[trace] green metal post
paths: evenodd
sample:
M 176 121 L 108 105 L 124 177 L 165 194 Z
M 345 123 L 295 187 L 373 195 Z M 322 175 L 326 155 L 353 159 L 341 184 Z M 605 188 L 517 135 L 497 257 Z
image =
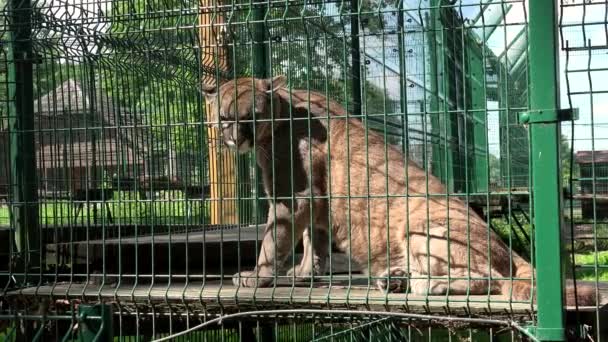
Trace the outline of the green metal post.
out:
M 530 123 L 531 139 L 531 155 L 535 235 L 536 241 L 542 241 L 542 247 L 535 249 L 536 265 L 542 266 L 536 268 L 537 280 L 537 312 L 538 318 L 536 335 L 540 341 L 561 341 L 565 340 L 564 327 L 563 298 L 563 272 L 561 260 L 561 241 L 560 237 L 561 211 L 561 186 L 559 148 L 560 126 L 558 119 L 553 122 Z M 531 112 L 538 110 L 557 110 L 559 106 L 559 89 L 557 43 L 557 9 L 556 0 L 529 1 L 529 10 L 530 82 L 529 93 Z
M 23 265 L 25 273 L 39 271 L 41 254 L 38 221 L 38 204 L 37 191 L 33 101 L 33 77 L 32 70 L 33 59 L 31 41 L 31 29 L 32 5 L 30 0 L 12 0 L 8 2 L 11 38 L 8 55 L 9 111 L 10 154 L 12 196 L 10 201 L 12 214 L 12 220 L 11 225 L 15 232 L 15 241 L 19 255 L 19 264 Z
M 253 35 L 254 42 L 253 49 L 253 68 L 252 72 L 254 77 L 259 78 L 264 78 L 268 77 L 268 66 L 269 52 L 265 43 L 268 39 L 264 25 L 265 7 L 258 3 L 253 10 L 252 16 L 254 21 L 255 21 Z M 264 221 L 266 218 L 268 210 L 268 204 L 266 200 L 259 200 L 257 204 L 257 219 Z M 258 180 L 254 179 L 253 181 L 258 183 L 252 185 L 257 187 L 257 193 L 265 197 L 265 195 L 260 176 L 262 174 L 260 168 L 257 169 Z M 253 160 L 253 167 L 258 167 L 256 162 Z M 249 163 L 247 163 L 247 168 L 249 168 Z
M 486 106 L 486 94 L 484 91 L 484 81 L 485 73 L 482 48 L 474 41 L 469 32 L 465 32 L 464 36 L 466 40 L 465 47 L 466 61 L 465 59 L 467 74 L 466 72 L 467 84 L 466 82 L 467 107 L 472 111 L 468 113 L 466 125 L 469 125 L 467 131 L 469 135 L 467 139 L 473 150 L 468 154 L 470 167 L 465 171 L 469 172 L 469 191 L 474 192 L 485 192 L 489 190 L 487 187 L 489 182 L 487 173 L 488 165 L 488 157 L 485 150 L 487 143 L 486 132 L 487 122 L 487 112 L 484 110 Z
M 113 327 L 112 306 L 108 304 L 101 304 L 97 305 L 78 305 L 78 312 L 80 319 L 79 326 L 79 340 L 84 342 L 93 341 L 106 341 L 110 342 L 113 341 Z M 95 316 L 95 319 L 91 318 L 87 316 Z
M 453 79 L 449 79 L 450 75 L 449 71 L 450 65 L 449 57 L 455 55 L 454 45 L 449 43 L 448 38 L 452 35 L 457 35 L 450 24 L 445 21 L 445 12 L 453 9 L 442 9 L 443 0 L 431 0 L 428 27 L 428 40 L 426 48 L 430 57 L 431 99 L 430 103 L 431 109 L 432 154 L 433 174 L 442 180 L 447 186 L 450 192 L 456 191 L 458 185 L 457 180 L 465 179 L 458 174 L 459 170 L 454 165 L 459 160 L 458 149 L 452 146 L 452 139 L 458 137 L 458 128 L 455 114 L 449 112 L 451 108 L 450 101 L 456 102 L 449 90 L 451 84 L 455 83 Z

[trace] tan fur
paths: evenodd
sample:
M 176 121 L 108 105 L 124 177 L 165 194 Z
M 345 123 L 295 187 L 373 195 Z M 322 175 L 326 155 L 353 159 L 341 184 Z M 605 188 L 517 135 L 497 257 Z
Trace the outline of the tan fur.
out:
M 272 282 L 274 263 L 283 261 L 293 248 L 291 241 L 300 239 L 309 224 L 318 229 L 327 229 L 331 220 L 333 241 L 355 261 L 375 277 L 408 275 L 410 291 L 420 294 L 476 294 L 499 293 L 517 300 L 526 300 L 532 295 L 530 280 L 532 269 L 529 263 L 508 248 L 483 220 L 460 199 L 446 196 L 447 190 L 440 180 L 405 158 L 399 149 L 386 143 L 381 135 L 366 129 L 359 120 L 342 117 L 348 115 L 342 106 L 319 93 L 281 88 L 285 78 L 277 77 L 273 81 L 245 79 L 227 82 L 220 88 L 219 100 L 221 113 L 239 114 L 239 120 L 249 117 L 254 107 L 259 119 L 269 118 L 272 112 L 275 118 L 292 118 L 272 124 L 265 122 L 256 122 L 255 148 L 258 164 L 262 170 L 266 192 L 270 198 L 281 198 L 270 202 L 268 223 L 256 269 L 235 275 L 234 283 L 246 286 L 266 286 Z M 596 305 L 595 293 L 579 285 L 579 305 Z M 379 281 L 377 286 L 390 290 L 406 287 Z M 238 92 L 238 111 L 234 111 L 235 87 Z M 573 304 L 573 295 L 567 295 L 568 305 Z M 525 278 L 512 281 L 507 278 Z M 210 96 L 212 102 L 219 98 Z

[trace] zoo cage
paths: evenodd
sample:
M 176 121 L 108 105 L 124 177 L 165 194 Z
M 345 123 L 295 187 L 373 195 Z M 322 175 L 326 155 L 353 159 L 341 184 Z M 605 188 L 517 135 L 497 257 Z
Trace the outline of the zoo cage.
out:
M 0 340 L 147 340 L 180 337 L 190 340 L 447 340 L 521 340 L 608 339 L 605 288 L 608 269 L 605 179 L 605 88 L 608 4 L 604 1 L 450 0 L 351 1 L 73 0 L 0 0 L 3 8 L 0 43 Z M 502 281 L 499 274 L 474 276 L 471 253 L 496 234 L 508 249 L 536 266 L 536 273 L 526 275 L 537 302 L 491 291 L 433 294 L 429 285 L 426 293 L 385 293 L 375 286 L 386 277 L 365 272 L 379 256 L 371 252 L 372 226 L 387 225 L 370 220 L 370 203 L 379 200 L 370 193 L 369 155 L 366 176 L 348 178 L 348 184 L 367 181 L 367 194 L 345 196 L 347 203 L 366 201 L 368 213 L 347 211 L 349 233 L 351 216 L 367 217 L 367 264 L 350 260 L 353 241 L 334 241 L 329 233 L 327 272 L 303 279 L 285 273 L 309 253 L 291 225 L 285 271 L 277 265 L 270 286 L 233 286 L 232 274 L 254 268 L 265 234 L 277 234 L 269 201 L 314 200 L 314 193 L 281 198 L 264 192 L 263 170 L 257 166 L 256 153 L 238 154 L 227 148 L 215 126 L 214 104 L 203 95 L 204 84 L 222 84 L 238 77 L 268 78 L 285 74 L 288 93 L 296 89 L 320 92 L 346 109 L 347 115 L 313 114 L 309 103 L 306 116 L 270 119 L 273 125 L 306 126 L 310 140 L 314 120 L 342 120 L 364 128 L 358 139 L 379 139 L 422 169 L 427 187 L 424 193 L 380 194 L 385 202 L 423 198 L 426 204 L 426 249 L 430 249 L 430 204 L 437 198 L 446 203 L 446 241 L 450 240 L 452 201 L 462 201 L 468 233 L 473 222 L 484 227 L 482 235 L 466 237 L 465 274 L 424 275 L 428 285 L 438 275 L 450 281 L 520 282 L 513 269 Z M 594 304 L 564 306 L 562 265 L 568 264 L 566 284 L 593 289 Z M 445 184 L 442 191 L 428 190 L 431 176 Z M 329 190 L 318 198 L 331 203 L 342 198 Z M 272 176 L 276 180 L 300 181 L 293 174 Z M 332 148 L 341 148 L 328 142 L 328 164 L 333 162 Z M 386 179 L 404 176 L 378 171 Z M 389 247 L 388 228 L 380 240 Z M 387 164 L 389 146 L 384 148 L 383 166 Z M 266 158 L 279 160 L 273 149 Z M 489 246 L 485 258 L 495 257 Z

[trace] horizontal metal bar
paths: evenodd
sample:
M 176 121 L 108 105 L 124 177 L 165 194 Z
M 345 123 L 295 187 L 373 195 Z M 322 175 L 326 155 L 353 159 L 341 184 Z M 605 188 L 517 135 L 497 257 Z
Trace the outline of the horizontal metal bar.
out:
M 30 315 L 18 313 L 19 314 L 12 315 L 4 314 L 0 314 L 0 320 L 28 320 L 39 321 L 60 320 L 72 320 L 79 321 L 80 319 L 77 314 L 76 316 L 68 315 Z M 100 320 L 103 318 L 100 316 L 95 316 L 91 315 L 91 316 L 87 315 L 85 320 Z

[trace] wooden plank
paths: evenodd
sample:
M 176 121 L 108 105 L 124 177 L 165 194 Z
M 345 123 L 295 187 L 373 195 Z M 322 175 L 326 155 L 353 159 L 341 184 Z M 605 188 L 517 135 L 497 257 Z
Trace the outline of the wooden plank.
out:
M 574 200 L 594 200 L 594 199 L 599 202 L 603 202 L 608 201 L 608 195 L 604 194 L 580 194 L 572 196 L 573 201 Z
M 183 233 L 148 235 L 133 237 L 129 237 L 91 240 L 81 242 L 82 244 L 93 245 L 120 245 L 143 244 L 166 244 L 170 243 L 174 244 L 181 243 L 200 243 L 204 241 L 207 243 L 222 243 L 252 241 L 262 241 L 265 225 L 253 225 L 244 227 L 233 227 L 219 228 L 211 230 L 193 231 L 187 234 Z M 74 244 L 74 242 L 67 242 L 64 244 Z
M 235 153 L 221 147 L 217 130 L 208 125 L 207 132 L 210 184 L 210 216 L 211 224 L 238 224 L 238 207 L 237 194 L 237 183 L 235 165 L 236 157 Z M 223 28 L 224 20 L 223 13 L 214 7 L 220 5 L 218 0 L 201 0 L 201 13 L 199 17 L 202 64 L 208 70 L 219 70 L 223 73 L 229 70 L 227 49 L 223 46 Z M 214 84 L 222 81 L 217 79 L 214 74 L 205 74 L 200 81 L 209 84 Z M 211 107 L 206 103 L 205 108 L 207 122 L 214 121 L 210 114 Z M 223 198 L 233 198 L 233 200 L 227 200 Z

